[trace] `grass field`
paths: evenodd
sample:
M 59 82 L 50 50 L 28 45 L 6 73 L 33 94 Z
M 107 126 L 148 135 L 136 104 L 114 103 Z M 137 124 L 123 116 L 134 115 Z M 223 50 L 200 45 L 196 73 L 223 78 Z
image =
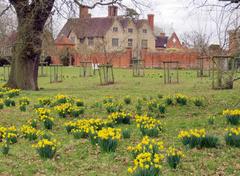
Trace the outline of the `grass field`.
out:
M 37 116 L 33 109 L 33 104 L 37 102 L 37 98 L 49 96 L 53 97 L 59 93 L 83 99 L 86 107 L 84 118 L 96 117 L 103 118 L 107 118 L 107 113 L 104 108 L 91 106 L 97 102 L 102 102 L 105 96 L 113 96 L 116 101 L 123 102 L 123 98 L 128 95 L 132 98 L 132 105 L 123 105 L 126 111 L 134 112 L 136 103 L 138 98 L 152 98 L 156 99 L 159 94 L 164 96 L 173 95 L 179 93 L 192 97 L 199 97 L 204 98 L 204 107 L 197 107 L 190 103 L 185 106 L 174 105 L 167 107 L 164 117 L 159 119 L 165 124 L 164 130 L 157 138 L 163 141 L 166 148 L 172 145 L 182 149 L 186 156 L 176 170 L 172 170 L 166 163 L 163 164 L 162 171 L 162 175 L 175 176 L 186 176 L 190 175 L 203 176 L 213 175 L 240 176 L 240 155 L 239 148 L 233 148 L 225 145 L 224 138 L 225 133 L 224 129 L 230 126 L 222 115 L 222 111 L 227 108 L 239 108 L 240 104 L 240 81 L 235 83 L 233 90 L 211 90 L 211 80 L 208 78 L 196 78 L 196 71 L 188 71 L 184 70 L 180 71 L 180 84 L 163 85 L 163 74 L 162 70 L 146 69 L 144 78 L 132 78 L 132 70 L 118 69 L 114 70 L 116 83 L 108 86 L 99 86 L 99 76 L 84 78 L 79 78 L 77 68 L 63 68 L 64 78 L 62 83 L 50 84 L 49 77 L 45 77 L 39 78 L 40 91 L 22 91 L 19 97 L 16 98 L 16 103 L 20 97 L 26 96 L 32 101 L 26 112 L 20 112 L 18 107 L 5 108 L 0 111 L 0 126 L 6 126 L 15 125 L 18 129 L 31 118 Z M 92 146 L 88 140 L 84 139 L 78 140 L 74 139 L 71 134 L 67 134 L 64 128 L 64 123 L 74 119 L 72 118 L 62 119 L 55 117 L 55 125 L 52 131 L 54 138 L 58 140 L 59 144 L 56 155 L 52 160 L 44 160 L 39 157 L 32 146 L 33 142 L 30 142 L 20 137 L 17 144 L 11 145 L 9 156 L 0 154 L 0 175 L 36 175 L 87 176 L 128 176 L 127 168 L 132 165 L 133 158 L 126 147 L 135 145 L 141 140 L 142 136 L 139 130 L 134 122 L 129 125 L 118 125 L 119 128 L 129 128 L 132 134 L 130 139 L 122 139 L 115 153 L 102 153 L 97 146 Z M 220 137 L 220 144 L 217 148 L 207 149 L 189 149 L 185 147 L 177 137 L 180 130 L 193 128 L 205 128 L 208 133 Z M 212 125 L 208 125 L 208 117 L 211 115 L 216 115 L 216 122 Z

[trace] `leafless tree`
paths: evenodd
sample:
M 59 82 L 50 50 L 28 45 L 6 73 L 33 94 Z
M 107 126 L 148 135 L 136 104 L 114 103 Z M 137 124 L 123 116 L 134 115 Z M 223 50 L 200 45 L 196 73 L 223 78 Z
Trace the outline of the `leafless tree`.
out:
M 233 31 L 237 34 L 239 33 L 240 25 L 240 17 L 239 13 L 240 1 L 236 0 L 221 0 L 217 1 L 203 0 L 191 0 L 191 5 L 192 5 L 197 8 L 196 9 L 196 10 L 200 8 L 205 10 L 205 11 L 209 13 L 209 17 L 211 21 L 215 24 L 215 27 L 213 31 L 213 34 L 217 40 L 223 52 L 230 49 L 229 46 L 229 31 Z M 236 39 L 239 39 L 240 37 L 236 37 Z
M 209 43 L 210 43 L 211 35 L 197 31 L 193 31 L 189 33 L 189 32 L 184 33 L 181 38 L 182 38 L 182 40 L 187 47 L 192 48 L 196 50 L 202 55 L 207 55 L 208 51 Z

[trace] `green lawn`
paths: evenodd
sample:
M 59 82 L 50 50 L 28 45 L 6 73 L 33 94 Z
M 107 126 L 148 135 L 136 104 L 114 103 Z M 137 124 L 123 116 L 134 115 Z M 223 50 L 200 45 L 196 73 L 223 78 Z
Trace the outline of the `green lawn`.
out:
M 205 99 L 204 103 L 205 107 L 197 107 L 190 103 L 185 106 L 173 105 L 175 106 L 167 106 L 167 111 L 163 118 L 159 119 L 165 124 L 165 130 L 157 138 L 163 141 L 166 148 L 173 145 L 182 149 L 186 156 L 182 161 L 178 169 L 174 170 L 170 169 L 166 163 L 163 164 L 162 175 L 177 175 L 181 176 L 194 175 L 198 176 L 209 175 L 240 175 L 240 153 L 238 148 L 232 148 L 225 145 L 224 138 L 225 133 L 224 129 L 231 126 L 226 123 L 225 118 L 221 115 L 223 110 L 227 108 L 239 108 L 240 104 L 240 81 L 235 83 L 233 90 L 211 90 L 211 80 L 208 78 L 196 78 L 196 71 L 188 71 L 184 70 L 180 71 L 180 84 L 163 85 L 163 70 L 146 69 L 144 78 L 132 78 L 132 70 L 122 69 L 114 69 L 116 84 L 107 86 L 99 86 L 99 76 L 84 78 L 78 78 L 79 69 L 73 68 L 64 68 L 63 72 L 64 78 L 62 83 L 49 84 L 49 77 L 39 78 L 40 91 L 24 91 L 16 98 L 16 102 L 21 97 L 26 96 L 32 100 L 27 112 L 20 112 L 19 107 L 0 109 L 0 126 L 6 126 L 15 125 L 18 129 L 31 118 L 37 116 L 33 109 L 34 103 L 37 103 L 37 98 L 48 96 L 53 97 L 59 93 L 83 99 L 86 106 L 85 118 L 97 117 L 102 118 L 107 118 L 107 114 L 105 109 L 91 106 L 97 102 L 102 102 L 105 96 L 113 96 L 116 101 L 123 102 L 123 98 L 128 95 L 132 98 L 132 105 L 124 105 L 124 109 L 131 112 L 135 112 L 135 105 L 138 98 L 152 98 L 156 99 L 159 94 L 164 96 L 173 95 L 179 93 L 192 97 L 201 97 Z M 132 130 L 132 135 L 130 139 L 122 139 L 115 153 L 102 153 L 98 147 L 93 147 L 88 140 L 75 140 L 72 135 L 68 135 L 64 128 L 64 123 L 74 118 L 60 119 L 55 115 L 55 125 L 52 131 L 54 138 L 58 140 L 59 144 L 56 156 L 51 160 L 42 160 L 37 154 L 35 150 L 31 145 L 35 142 L 30 142 L 20 137 L 17 144 L 11 145 L 10 154 L 6 156 L 0 155 L 0 175 L 48 175 L 77 176 L 128 176 L 127 170 L 132 164 L 133 159 L 126 146 L 138 144 L 142 137 L 134 122 L 129 125 L 118 125 L 119 128 L 128 128 Z M 183 129 L 190 129 L 192 128 L 205 128 L 208 133 L 216 135 L 220 138 L 220 144 L 218 148 L 210 149 L 189 149 L 185 147 L 177 137 L 179 131 Z M 209 125 L 208 121 L 208 115 L 217 115 L 215 125 Z

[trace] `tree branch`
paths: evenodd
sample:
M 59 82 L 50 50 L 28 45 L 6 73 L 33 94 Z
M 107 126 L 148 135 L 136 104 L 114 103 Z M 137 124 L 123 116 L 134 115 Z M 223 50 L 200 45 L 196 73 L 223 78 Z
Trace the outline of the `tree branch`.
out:
M 99 5 L 104 6 L 106 6 L 116 4 L 119 2 L 117 1 L 123 1 L 121 0 L 113 0 L 110 2 L 105 2 L 105 3 L 101 1 L 102 2 L 97 2 L 92 5 L 93 6 L 84 5 L 77 0 L 74 0 L 75 3 L 79 6 L 84 6 L 90 8 L 88 9 L 93 9 L 97 6 Z
M 0 17 L 4 15 L 11 7 L 11 5 L 9 5 L 0 13 Z

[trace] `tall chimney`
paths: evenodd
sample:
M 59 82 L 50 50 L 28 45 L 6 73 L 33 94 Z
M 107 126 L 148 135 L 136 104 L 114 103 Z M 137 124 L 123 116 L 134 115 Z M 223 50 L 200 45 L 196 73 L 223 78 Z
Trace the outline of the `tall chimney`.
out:
M 112 6 L 108 6 L 108 15 L 109 17 L 118 16 L 118 7 L 116 6 L 110 5 Z
M 88 18 L 90 16 L 88 12 L 88 7 L 83 5 L 81 6 L 80 7 L 80 13 L 79 11 L 80 16 L 78 17 L 83 18 Z
M 154 31 L 154 14 L 148 14 L 148 22 L 152 30 Z

